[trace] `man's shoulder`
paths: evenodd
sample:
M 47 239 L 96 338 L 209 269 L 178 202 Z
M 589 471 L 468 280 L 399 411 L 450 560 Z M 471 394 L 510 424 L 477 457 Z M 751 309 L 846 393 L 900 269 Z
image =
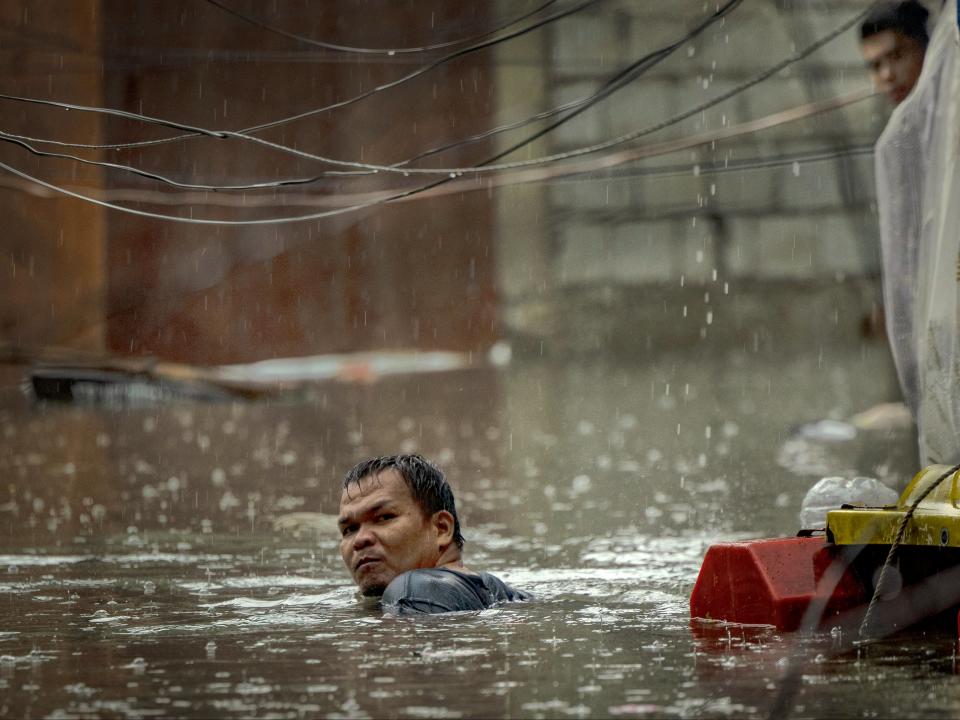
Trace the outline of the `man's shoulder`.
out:
M 488 590 L 494 597 L 496 601 L 501 602 L 527 601 L 533 599 L 533 596 L 526 592 L 517 589 L 508 584 L 496 576 L 482 571 L 478 576 Z
M 441 568 L 421 568 L 405 572 L 397 576 L 388 586 L 387 592 L 406 594 L 413 591 L 430 590 L 440 587 L 458 586 L 462 581 L 460 574 Z
M 382 601 L 385 609 L 402 612 L 431 613 L 483 609 L 485 605 L 473 590 L 469 581 L 460 573 L 441 568 L 410 570 L 394 578 L 385 590 Z
M 488 573 L 471 573 L 445 568 L 414 569 L 398 576 L 388 585 L 382 601 L 385 608 L 393 611 L 430 613 L 481 610 L 502 602 L 531 599 L 529 595 L 515 590 Z

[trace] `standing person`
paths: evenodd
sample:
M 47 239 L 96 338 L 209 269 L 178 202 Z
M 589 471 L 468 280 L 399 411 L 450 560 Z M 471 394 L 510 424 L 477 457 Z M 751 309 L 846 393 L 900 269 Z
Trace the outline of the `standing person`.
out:
M 384 611 L 397 614 L 482 610 L 504 602 L 529 600 L 532 596 L 513 588 L 491 574 L 469 570 L 462 562 L 463 539 L 452 490 L 439 468 L 418 455 L 396 455 L 376 458 L 361 462 L 348 472 L 343 481 L 338 523 L 341 534 L 341 556 L 363 596 L 381 596 Z
M 865 428 L 909 426 L 916 417 L 916 368 L 913 353 L 903 352 L 913 332 L 916 248 L 908 233 L 897 233 L 896 239 L 889 231 L 881 244 L 883 267 L 883 290 L 884 306 L 880 316 L 890 342 L 902 391 L 909 407 L 900 402 L 879 404 L 853 417 L 854 424 Z M 927 27 L 929 11 L 916 0 L 878 2 L 860 25 L 860 51 L 876 90 L 884 94 L 895 107 L 900 105 L 912 92 L 921 74 L 930 38 Z M 888 205 L 897 201 L 893 198 L 884 198 Z
M 960 247 L 960 68 L 960 40 L 956 21 L 957 0 L 947 0 L 931 37 L 917 82 L 895 109 L 876 146 L 877 201 L 880 225 L 888 335 L 905 399 L 917 422 L 921 464 L 960 462 L 960 270 L 958 254 Z
M 894 105 L 899 105 L 911 92 L 920 75 L 929 40 L 927 28 L 928 10 L 916 0 L 910 0 L 903 2 L 881 2 L 867 15 L 860 28 L 860 50 L 876 90 L 885 94 Z

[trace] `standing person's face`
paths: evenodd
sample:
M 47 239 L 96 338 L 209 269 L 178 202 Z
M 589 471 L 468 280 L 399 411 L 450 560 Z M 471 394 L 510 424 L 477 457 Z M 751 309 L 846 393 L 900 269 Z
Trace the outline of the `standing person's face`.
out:
M 341 499 L 339 525 L 342 537 L 340 547 L 342 558 L 362 594 L 366 596 L 381 595 L 395 577 L 409 570 L 436 567 L 444 544 L 449 542 L 446 517 L 451 514 L 441 511 L 430 517 L 426 516 L 412 496 L 405 482 L 396 470 L 388 469 L 375 476 L 367 476 L 343 491 Z
M 885 30 L 861 40 L 861 51 L 872 80 L 877 91 L 884 93 L 896 105 L 900 104 L 912 90 L 920 75 L 924 59 L 925 49 L 921 43 L 914 39 L 894 30 Z

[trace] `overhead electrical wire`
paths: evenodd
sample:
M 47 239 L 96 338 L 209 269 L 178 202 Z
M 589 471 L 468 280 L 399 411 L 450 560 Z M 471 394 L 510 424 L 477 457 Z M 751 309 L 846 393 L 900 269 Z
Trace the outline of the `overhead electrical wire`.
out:
M 591 98 L 592 102 L 582 105 L 563 117 L 487 159 L 480 165 L 487 168 L 494 167 L 495 162 L 528 145 L 581 114 L 594 105 L 620 89 L 667 57 L 684 44 L 694 38 L 741 4 L 742 0 L 729 0 L 725 5 L 717 7 L 713 13 L 679 40 L 636 61 L 615 75 Z
M 639 179 L 665 179 L 677 177 L 705 176 L 765 169 L 774 169 L 851 157 L 866 157 L 874 155 L 874 145 L 868 144 L 828 150 L 817 150 L 768 156 L 700 163 L 678 164 L 647 169 L 635 168 L 626 171 L 604 170 L 602 176 L 591 170 L 555 178 L 557 184 L 595 183 Z M 285 194 L 281 196 L 249 195 L 238 196 L 230 194 L 203 192 L 188 194 L 136 188 L 111 188 L 101 192 L 101 198 L 116 201 L 128 201 L 164 205 L 203 205 L 233 207 L 262 207 L 293 206 L 316 207 L 319 198 L 314 194 Z M 0 178 L 0 185 L 43 198 L 55 197 L 57 193 L 46 188 L 39 188 L 27 181 L 4 181 Z
M 264 30 L 302 43 L 332 51 L 344 53 L 393 56 L 402 54 L 423 53 L 469 43 L 475 43 L 483 38 L 507 29 L 539 13 L 551 5 L 555 4 L 558 0 L 548 0 L 530 11 L 480 34 L 453 40 L 417 47 L 371 48 L 348 46 L 317 40 L 281 29 L 243 13 L 218 0 L 205 0 L 210 4 L 245 22 Z
M 240 137 L 350 105 L 379 93 L 396 87 L 460 57 L 519 37 L 600 3 L 605 0 L 583 0 L 572 7 L 559 11 L 528 26 L 498 37 L 463 48 L 432 61 L 401 77 L 374 87 L 369 90 L 325 106 L 235 131 L 215 131 L 223 133 L 222 137 Z M 77 144 L 48 141 L 52 144 L 90 149 L 129 149 L 153 146 L 190 139 L 202 135 L 212 135 L 214 131 L 201 133 L 191 127 L 187 134 L 149 140 L 126 143 L 92 144 Z M 0 95 L 0 99 L 58 105 L 54 102 L 12 95 Z M 59 105 L 68 109 L 96 112 L 109 110 L 104 108 L 97 108 L 64 103 Z M 158 121 L 143 115 L 140 119 L 169 127 L 177 127 L 170 121 Z M 123 111 L 114 111 L 107 113 L 129 117 L 134 114 Z M 49 142 L 38 138 L 20 138 L 40 142 Z M 329 161 L 333 164 L 354 166 L 348 163 Z M 318 155 L 310 159 L 322 159 Z
M 559 184 L 568 183 L 595 182 L 599 180 L 621 180 L 655 178 L 662 179 L 695 175 L 712 175 L 751 170 L 772 169 L 804 164 L 829 161 L 841 158 L 870 156 L 874 154 L 874 145 L 868 144 L 836 149 L 788 153 L 775 156 L 755 157 L 738 160 L 724 160 L 705 163 L 690 163 L 646 169 L 642 168 L 621 172 L 615 171 L 606 172 L 603 176 L 587 176 L 587 172 L 556 179 Z
M 715 12 L 694 28 L 688 31 L 678 40 L 647 54 L 631 63 L 608 78 L 601 87 L 589 95 L 518 121 L 499 126 L 487 131 L 441 146 L 429 149 L 395 165 L 401 167 L 426 157 L 464 145 L 480 141 L 497 134 L 524 126 L 541 119 L 545 119 L 569 110 L 575 111 L 558 122 L 519 142 L 504 151 L 501 156 L 508 154 L 530 143 L 605 99 L 641 76 L 684 44 L 690 41 L 715 22 L 730 13 L 743 0 L 732 0 L 725 5 L 718 7 Z
M 744 82 L 696 106 L 649 126 L 603 141 L 571 150 L 530 159 L 511 162 L 440 168 L 412 168 L 333 159 L 248 135 L 241 131 L 206 131 L 209 136 L 245 139 L 296 156 L 340 166 L 397 174 L 454 175 L 468 173 L 488 173 L 525 168 L 567 160 L 622 145 L 674 125 L 713 107 L 757 85 L 791 65 L 805 58 L 858 23 L 869 12 L 868 8 L 849 19 L 829 33 Z M 0 98 L 124 116 L 137 115 L 124 111 L 76 105 L 41 99 L 0 94 Z M 144 121 L 153 122 L 157 120 L 143 115 Z M 107 147 L 86 145 L 82 147 Z
M 575 157 L 624 143 L 681 121 L 758 84 L 788 66 L 806 57 L 851 27 L 869 12 L 869 7 L 849 19 L 836 29 L 747 81 L 693 109 L 676 115 L 652 126 L 591 146 L 532 160 L 488 166 L 477 169 L 485 171 L 526 167 Z M 384 197 L 344 208 L 301 216 L 239 221 L 211 220 L 164 215 L 114 205 L 47 183 L 3 163 L 2 168 L 25 179 L 38 182 L 51 189 L 97 204 L 158 219 L 205 224 L 238 225 L 256 225 L 314 220 L 336 214 L 353 211 L 401 199 L 427 191 L 441 183 L 448 182 L 446 178 L 415 188 L 391 194 Z M 58 104 L 51 101 L 28 100 L 48 104 Z M 93 111 L 106 109 L 84 108 Z M 302 152 L 286 148 L 298 154 Z M 471 171 L 467 168 L 456 171 Z M 120 114 L 124 111 L 112 111 Z
M 620 152 L 570 165 L 551 168 L 528 168 L 500 178 L 491 178 L 481 182 L 481 178 L 450 180 L 446 179 L 436 180 L 429 184 L 401 191 L 384 191 L 362 194 L 363 199 L 349 205 L 306 215 L 246 220 L 218 220 L 168 215 L 135 209 L 100 200 L 37 178 L 1 162 L 0 168 L 52 190 L 105 207 L 145 217 L 194 224 L 236 226 L 279 224 L 316 220 L 419 196 L 434 196 L 441 188 L 445 194 L 492 188 L 497 185 L 539 182 L 566 174 L 589 172 L 613 166 L 669 153 L 756 132 L 858 102 L 871 95 L 872 91 L 860 90 L 846 96 L 809 103 L 734 126 Z M 336 198 L 317 198 L 317 205 L 332 199 L 342 199 L 343 195 Z
M 547 127 L 520 141 L 480 164 L 490 163 L 527 145 L 592 107 L 635 80 L 738 6 L 743 0 L 730 0 L 697 26 L 684 34 L 681 38 L 634 61 L 612 75 L 592 94 L 510 124 L 500 126 L 476 135 L 432 149 L 388 166 L 392 168 L 401 168 L 424 157 L 470 143 L 570 110 L 574 111 Z M 125 164 L 93 160 L 72 155 L 40 150 L 29 144 L 28 140 L 38 143 L 37 139 L 0 131 L 0 140 L 18 145 L 37 156 L 58 158 L 130 172 L 179 188 L 216 191 L 225 190 L 246 190 L 309 184 L 331 176 L 341 177 L 373 174 L 377 170 L 338 171 L 325 171 L 309 177 L 293 178 L 254 183 L 222 185 L 180 182 L 162 175 Z M 434 174 L 428 169 L 419 169 L 412 172 Z M 256 142 L 260 139 L 244 138 Z M 411 172 L 402 172 L 406 176 Z

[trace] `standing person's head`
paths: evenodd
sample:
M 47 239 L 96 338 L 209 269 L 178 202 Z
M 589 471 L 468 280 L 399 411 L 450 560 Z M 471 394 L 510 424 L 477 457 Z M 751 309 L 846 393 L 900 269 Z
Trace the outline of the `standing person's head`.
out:
M 903 101 L 914 87 L 920 75 L 929 38 L 926 25 L 929 13 L 923 5 L 915 0 L 908 0 L 904 2 L 881 2 L 869 13 L 861 25 L 860 32 L 861 40 L 860 49 L 875 87 L 880 92 L 885 93 L 895 105 Z
M 375 458 L 361 462 L 349 471 L 343 480 L 340 507 L 341 555 L 361 593 L 368 596 L 381 595 L 394 578 L 407 571 L 459 563 L 463 543 L 453 493 L 442 472 L 430 462 L 417 455 L 397 455 Z

